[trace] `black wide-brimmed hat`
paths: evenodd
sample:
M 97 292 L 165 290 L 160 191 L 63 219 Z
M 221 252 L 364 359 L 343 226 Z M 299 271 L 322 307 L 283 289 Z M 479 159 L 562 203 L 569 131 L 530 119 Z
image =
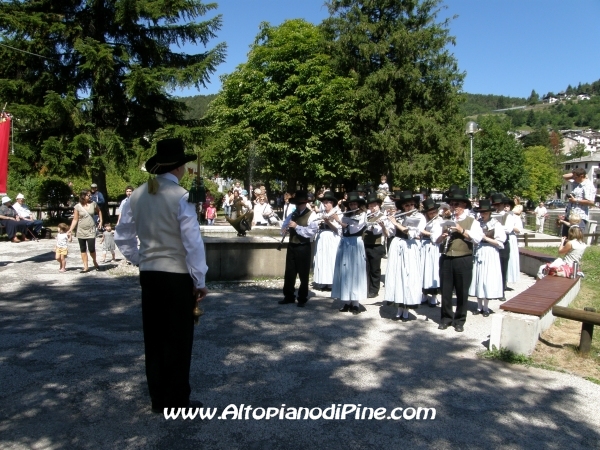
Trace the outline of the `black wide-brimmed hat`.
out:
M 472 206 L 469 198 L 467 195 L 466 190 L 458 188 L 456 188 L 448 193 L 446 200 L 449 203 L 453 201 L 456 201 L 465 202 L 466 204 L 467 209 L 471 209 Z
M 297 204 L 308 203 L 309 201 L 308 195 L 307 191 L 302 190 L 298 190 L 295 194 L 289 201 L 289 202 L 293 204 Z
M 432 210 L 437 210 L 439 209 L 440 205 L 436 203 L 433 199 L 429 198 L 422 202 L 423 210 L 423 212 L 428 212 Z
M 186 154 L 184 148 L 184 144 L 182 140 L 178 138 L 159 140 L 156 145 L 156 154 L 146 161 L 145 167 L 147 172 L 153 174 L 163 174 L 175 169 L 187 163 L 197 159 L 197 155 L 193 154 Z
M 348 198 L 343 202 L 343 205 L 347 208 L 349 207 L 349 203 L 353 202 L 357 202 L 360 206 L 365 205 L 365 200 L 364 198 L 360 196 L 358 192 L 352 192 L 348 194 Z
M 453 184 L 454 185 L 451 185 L 449 189 L 443 193 L 443 200 L 444 202 L 447 201 L 448 197 L 450 194 L 450 193 L 460 189 L 457 185 Z
M 481 199 L 479 202 L 479 206 L 474 208 L 474 211 L 479 213 L 484 212 L 491 212 L 495 211 L 495 209 L 492 205 L 492 201 L 488 199 Z
M 338 200 L 335 196 L 333 192 L 329 191 L 325 191 L 322 196 L 319 200 L 322 201 L 330 201 L 334 203 L 334 205 L 337 204 Z
M 494 193 L 490 193 L 489 198 L 491 202 L 492 205 L 496 204 L 500 204 L 504 203 L 504 199 L 505 197 L 503 193 L 497 192 L 492 192 Z
M 399 208 L 405 203 L 409 201 L 414 201 L 416 206 L 418 207 L 419 201 L 419 199 L 414 197 L 413 192 L 409 190 L 405 190 L 407 191 L 398 191 L 394 192 L 393 200 L 395 201 L 397 208 Z
M 367 205 L 371 203 L 377 202 L 380 205 L 382 205 L 383 201 L 376 193 L 372 193 L 368 194 L 365 200 Z

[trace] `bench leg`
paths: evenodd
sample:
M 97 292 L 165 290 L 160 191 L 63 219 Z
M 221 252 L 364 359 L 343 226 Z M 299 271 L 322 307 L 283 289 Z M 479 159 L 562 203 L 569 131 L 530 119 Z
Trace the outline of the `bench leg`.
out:
M 582 327 L 580 340 L 579 351 L 581 355 L 585 355 L 589 353 L 591 349 L 591 346 L 593 335 L 594 324 L 582 322 Z

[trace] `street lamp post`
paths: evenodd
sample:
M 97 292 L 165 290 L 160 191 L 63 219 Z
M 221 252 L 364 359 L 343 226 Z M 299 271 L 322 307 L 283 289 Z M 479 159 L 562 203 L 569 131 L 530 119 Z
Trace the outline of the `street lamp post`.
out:
M 477 124 L 473 121 L 468 121 L 466 128 L 466 132 L 470 137 L 470 166 L 469 171 L 470 175 L 469 194 L 469 198 L 473 199 L 473 139 L 474 135 L 478 128 Z

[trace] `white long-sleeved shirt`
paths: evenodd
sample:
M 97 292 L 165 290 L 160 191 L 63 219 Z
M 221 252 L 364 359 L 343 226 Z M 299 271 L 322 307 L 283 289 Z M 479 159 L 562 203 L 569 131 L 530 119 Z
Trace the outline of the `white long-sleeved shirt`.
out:
M 318 216 L 314 211 L 310 211 L 308 220 L 307 226 L 296 225 L 295 229 L 297 234 L 302 237 L 307 238 L 313 238 L 318 230 Z M 291 220 L 291 212 L 285 219 L 282 225 L 281 230 L 282 234 L 287 231 L 287 229 Z
M 468 232 L 468 238 L 465 236 L 465 240 L 473 242 L 474 244 L 478 244 L 483 239 L 484 234 L 479 221 L 475 220 L 474 221 L 469 230 L 465 230 Z M 431 233 L 431 238 L 435 243 L 439 239 L 443 232 L 443 228 L 439 222 L 438 225 L 433 227 Z M 464 210 L 463 214 L 453 219 L 456 223 L 465 219 L 469 216 L 469 210 Z
M 205 278 L 207 270 L 205 251 L 194 203 L 189 203 L 187 193 L 180 199 L 177 219 L 180 226 L 182 243 L 186 252 L 185 261 L 196 288 L 205 288 Z M 131 208 L 131 202 L 127 201 L 123 206 L 121 213 L 121 219 L 115 230 L 115 242 L 121 252 L 132 264 L 139 265 L 140 259 L 138 246 L 136 225 Z M 177 177 L 167 172 L 156 177 L 163 177 L 178 184 Z

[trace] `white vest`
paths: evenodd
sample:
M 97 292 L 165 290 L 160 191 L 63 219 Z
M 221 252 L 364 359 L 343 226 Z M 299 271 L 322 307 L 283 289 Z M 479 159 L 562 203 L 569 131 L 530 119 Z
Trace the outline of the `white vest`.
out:
M 184 188 L 167 179 L 157 177 L 159 188 L 156 195 L 149 194 L 147 183 L 134 190 L 130 198 L 130 205 L 135 223 L 138 236 L 140 241 L 139 256 L 139 266 L 141 271 L 158 271 L 174 273 L 189 273 L 185 259 L 186 254 L 181 237 L 180 224 L 177 219 L 179 208 L 179 201 L 187 192 Z

